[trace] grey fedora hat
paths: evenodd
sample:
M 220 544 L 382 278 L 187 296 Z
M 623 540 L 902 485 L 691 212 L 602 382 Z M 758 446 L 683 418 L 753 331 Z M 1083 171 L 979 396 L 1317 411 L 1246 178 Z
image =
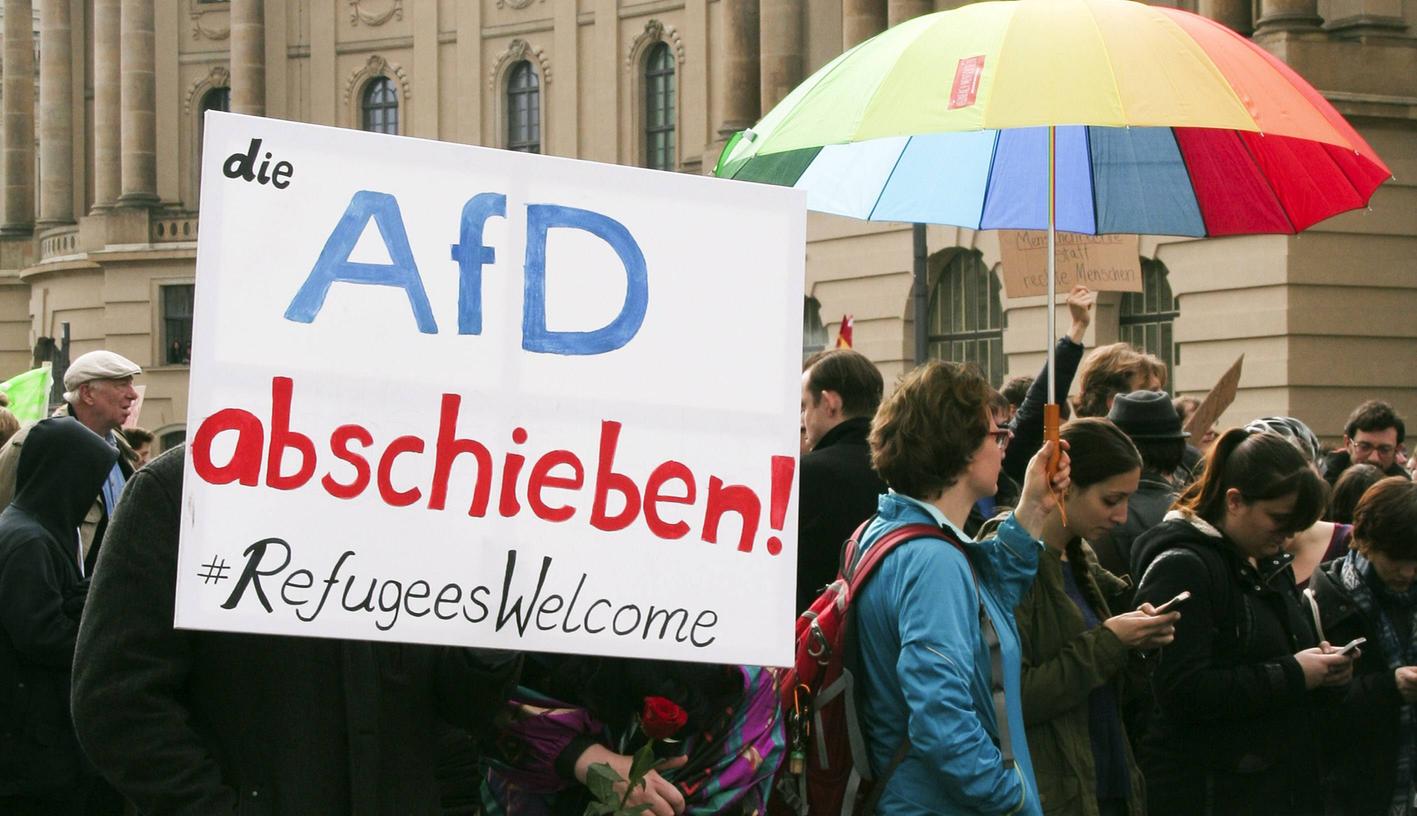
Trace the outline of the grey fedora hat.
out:
M 1133 440 L 1149 440 L 1182 439 L 1191 435 L 1183 430 L 1180 419 L 1168 394 L 1160 391 L 1136 391 L 1116 396 L 1107 417 Z

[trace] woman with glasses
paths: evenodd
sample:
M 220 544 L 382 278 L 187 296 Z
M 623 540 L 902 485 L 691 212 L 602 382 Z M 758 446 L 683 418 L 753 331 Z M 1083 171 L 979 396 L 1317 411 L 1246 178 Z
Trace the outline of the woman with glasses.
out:
M 973 368 L 935 361 L 911 371 L 877 411 L 869 438 L 874 467 L 892 490 L 880 498 L 877 513 L 860 538 L 861 552 L 868 555 L 885 534 L 910 524 L 939 528 L 950 540 L 928 537 L 904 539 L 885 555 L 853 602 L 859 657 L 859 705 L 867 749 L 880 798 L 874 812 L 904 816 L 970 813 L 1041 813 L 1025 739 L 1019 681 L 1020 657 L 1012 610 L 1033 579 L 1041 548 L 1037 539 L 1044 521 L 1068 483 L 1068 459 L 1063 455 L 1050 485 L 1046 464 L 1054 445 L 1046 444 L 1026 469 L 1018 507 L 1000 526 L 996 539 L 978 543 L 960 529 L 977 499 L 994 492 L 1008 432 L 997 427 L 989 410 L 991 388 Z
M 1285 540 L 1314 523 L 1326 507 L 1327 487 L 1305 456 L 1282 435 L 1234 429 L 1225 432 L 1212 448 L 1200 478 L 1183 493 L 1164 523 L 1139 537 L 1133 549 L 1134 575 L 1142 575 L 1136 600 L 1158 606 L 1187 591 L 1192 596 L 1180 606 L 1174 641 L 1159 652 L 1153 676 L 1155 707 L 1139 753 L 1148 788 L 1148 810 L 1153 814 L 1263 813 L 1316 814 L 1324 812 L 1318 725 L 1322 708 L 1336 701 L 1336 693 L 1352 676 L 1353 657 L 1320 642 L 1311 617 L 1301 604 Z

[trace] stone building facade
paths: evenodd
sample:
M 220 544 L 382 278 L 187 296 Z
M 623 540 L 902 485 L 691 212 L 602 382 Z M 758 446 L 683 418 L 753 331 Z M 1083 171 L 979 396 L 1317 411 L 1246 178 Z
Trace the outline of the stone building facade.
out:
M 3 0 L 3 211 L 0 215 L 0 376 L 105 346 L 144 365 L 147 394 L 141 421 L 169 445 L 183 436 L 199 200 L 202 114 L 216 109 L 687 172 L 707 172 L 729 134 L 752 123 L 803 78 L 851 45 L 905 18 L 960 5 L 948 0 Z M 1408 0 L 1184 0 L 1180 4 L 1243 31 L 1308 77 L 1366 136 L 1397 176 L 1378 191 L 1370 210 L 1333 218 L 1299 237 L 1263 236 L 1200 241 L 1142 236 L 1141 253 L 1150 291 L 1142 297 L 1104 296 L 1091 340 L 1134 339 L 1173 359 L 1176 390 L 1202 393 L 1241 351 L 1247 355 L 1241 394 L 1227 419 L 1293 412 L 1333 437 L 1351 405 L 1368 394 L 1386 396 L 1417 417 L 1417 412 L 1417 76 L 1417 3 Z M 804 346 L 829 342 L 843 313 L 854 314 L 856 346 L 878 362 L 890 380 L 914 360 L 911 291 L 913 248 L 910 228 L 813 215 L 809 221 Z M 935 355 L 983 361 L 994 378 L 1036 370 L 1045 345 L 1042 299 L 1006 300 L 998 290 L 998 242 L 992 233 L 930 226 L 931 350 Z

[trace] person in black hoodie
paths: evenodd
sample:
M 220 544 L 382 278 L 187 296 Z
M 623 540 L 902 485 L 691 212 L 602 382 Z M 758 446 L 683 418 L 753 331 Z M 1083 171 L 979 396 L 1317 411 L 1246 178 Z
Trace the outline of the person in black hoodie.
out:
M 1401 477 L 1388 477 L 1365 492 L 1354 512 L 1354 532 L 1348 555 L 1328 562 L 1316 571 L 1311 582 L 1323 630 L 1334 643 L 1347 643 L 1359 637 L 1367 639 L 1340 707 L 1331 718 L 1329 780 L 1334 785 L 1330 812 L 1367 816 L 1414 813 L 1417 776 L 1417 537 L 1417 484 Z
M 1152 815 L 1231 813 L 1322 814 L 1320 714 L 1338 700 L 1334 690 L 1351 680 L 1353 659 L 1320 642 L 1310 617 L 1301 606 L 1285 541 L 1317 520 L 1326 505 L 1327 487 L 1315 469 L 1283 436 L 1231 428 L 1213 446 L 1201 477 L 1182 494 L 1164 522 L 1135 540 L 1132 573 L 1141 577 L 1135 601 L 1159 606 L 1188 590 L 1173 643 L 1160 651 L 1152 678 L 1155 703 L 1146 734 L 1141 739 L 1141 764 L 1148 784 L 1148 809 Z
M 74 734 L 69 702 L 71 669 L 87 584 L 78 529 L 118 456 L 117 450 L 72 417 L 40 420 L 30 431 L 18 464 L 17 495 L 0 516 L 0 696 L 0 812 L 11 814 L 83 814 L 85 800 L 97 777 L 84 761 Z
M 817 356 L 803 374 L 801 403 L 804 437 L 811 450 L 801 458 L 799 485 L 799 537 L 797 587 L 797 613 L 807 609 L 824 587 L 836 577 L 842 545 L 862 522 L 875 512 L 878 497 L 887 488 L 871 465 L 867 437 L 872 419 L 883 395 L 883 380 L 876 366 L 865 356 L 851 349 L 835 349 Z

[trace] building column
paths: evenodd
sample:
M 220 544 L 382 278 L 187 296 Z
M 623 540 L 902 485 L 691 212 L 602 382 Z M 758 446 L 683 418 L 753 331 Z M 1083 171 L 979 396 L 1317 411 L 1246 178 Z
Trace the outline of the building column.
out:
M 1307 31 L 1318 30 L 1322 23 L 1322 19 L 1318 13 L 1317 0 L 1260 0 L 1260 11 L 1255 27 L 1255 33 L 1259 35 L 1282 31 Z
M 231 46 L 231 112 L 261 116 L 265 115 L 265 27 L 264 0 L 232 0 L 230 16 Z
M 843 50 L 847 50 L 884 30 L 887 24 L 887 12 L 885 0 L 843 0 L 842 20 L 843 24 Z
M 94 197 L 93 212 L 99 212 L 112 208 L 116 203 L 121 187 L 120 137 L 121 130 L 120 71 L 119 43 L 120 39 L 120 0 L 94 0 L 93 21 L 93 90 L 94 96 L 93 111 Z
M 0 228 L 0 235 L 24 235 L 33 232 L 35 202 L 34 179 L 35 102 L 34 97 L 34 54 L 31 0 L 4 0 L 3 93 L 3 130 L 4 218 Z
M 74 223 L 73 193 L 73 111 L 70 0 L 42 0 L 40 31 L 40 103 L 39 107 L 40 169 L 40 227 Z
M 760 116 L 759 93 L 759 0 L 722 0 L 721 5 L 724 24 L 724 82 L 722 116 L 719 129 L 720 136 L 725 139 L 755 123 Z
M 121 192 L 117 203 L 123 206 L 146 207 L 160 203 L 156 191 L 156 162 L 155 158 L 156 116 L 154 0 L 121 0 L 120 19 L 121 131 Z
M 1200 15 L 1216 21 L 1243 35 L 1248 35 L 1253 31 L 1252 12 L 1252 5 L 1251 0 L 1199 0 L 1198 9 Z
M 889 0 L 887 12 L 888 27 L 892 27 L 906 20 L 925 14 L 931 13 L 935 10 L 932 0 Z
M 760 25 L 760 103 L 762 111 L 767 112 L 796 87 L 802 81 L 804 60 L 803 31 L 803 0 L 761 0 Z

